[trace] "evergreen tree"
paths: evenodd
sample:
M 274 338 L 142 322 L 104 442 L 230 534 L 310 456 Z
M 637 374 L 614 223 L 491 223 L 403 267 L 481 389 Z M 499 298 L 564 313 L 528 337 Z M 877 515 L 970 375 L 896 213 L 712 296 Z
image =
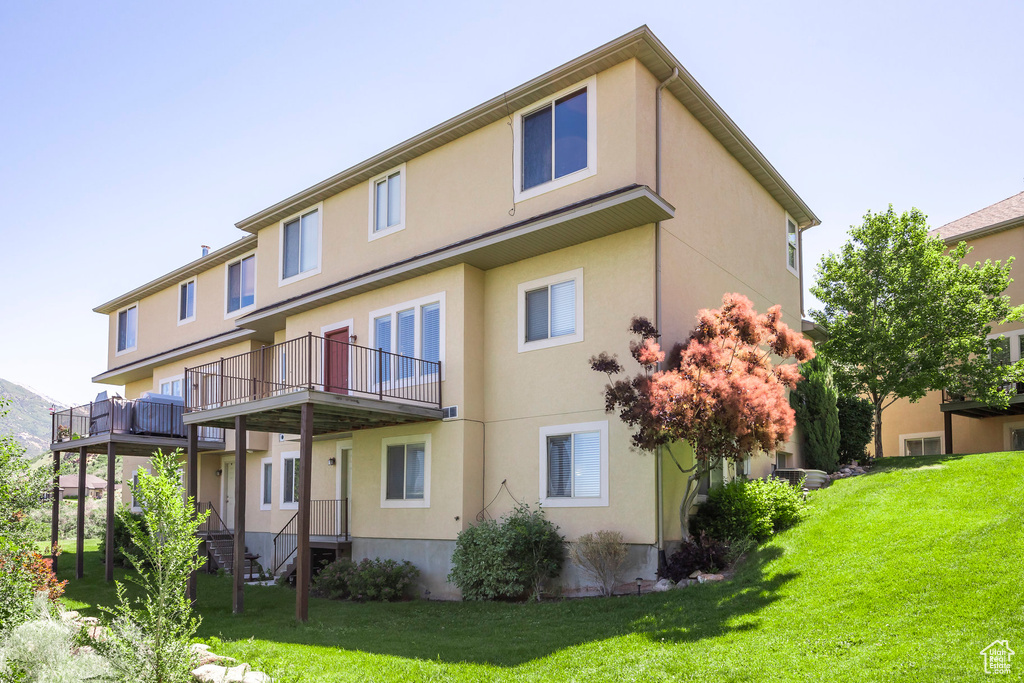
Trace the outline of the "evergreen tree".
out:
M 839 463 L 840 430 L 837 403 L 837 393 L 833 380 L 831 370 L 821 357 L 817 356 L 800 366 L 801 379 L 790 395 L 790 402 L 796 414 L 796 420 L 803 433 L 803 451 L 807 464 L 812 468 L 834 473 Z
M 856 460 L 864 461 L 865 457 L 865 448 L 872 438 L 873 418 L 874 412 L 872 404 L 865 399 L 857 396 L 840 394 L 837 400 L 840 436 L 839 447 L 839 464 L 849 464 Z

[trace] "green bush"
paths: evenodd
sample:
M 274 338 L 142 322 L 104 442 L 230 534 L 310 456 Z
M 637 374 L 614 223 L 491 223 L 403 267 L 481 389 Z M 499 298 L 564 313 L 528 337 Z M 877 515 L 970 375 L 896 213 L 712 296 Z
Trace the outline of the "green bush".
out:
M 840 429 L 839 460 L 841 464 L 849 464 L 856 460 L 865 460 L 865 447 L 871 442 L 873 436 L 873 423 L 874 413 L 872 404 L 868 401 L 857 396 L 838 395 L 837 403 Z
M 419 575 L 419 570 L 409 561 L 398 562 L 391 559 L 382 560 L 378 558 L 371 560 L 366 558 L 351 568 L 347 581 L 347 588 L 352 599 L 362 601 L 394 601 L 403 597 L 406 590 Z
M 803 454 L 811 468 L 833 473 L 838 467 L 839 461 L 840 427 L 837 406 L 837 392 L 832 379 L 832 372 L 820 355 L 800 366 L 801 379 L 790 395 L 790 403 L 795 412 L 797 423 L 802 429 Z
M 139 552 L 125 519 L 130 519 L 140 526 L 141 532 L 146 533 L 146 523 L 142 514 L 131 512 L 127 507 L 120 505 L 114 520 L 114 566 L 121 567 L 129 566 L 126 554 L 135 556 L 139 556 Z M 99 544 L 99 555 L 105 558 L 106 539 L 104 534 Z
M 317 597 L 333 599 L 347 599 L 350 595 L 349 580 L 352 570 L 357 566 L 350 559 L 342 558 L 324 566 L 321 570 L 313 579 L 311 585 L 311 593 Z
M 669 557 L 662 577 L 677 582 L 686 579 L 695 571 L 713 573 L 723 569 L 729 564 L 729 545 L 725 542 L 713 538 L 702 532 L 697 536 L 681 544 L 679 549 Z
M 539 599 L 542 581 L 557 577 L 561 571 L 565 556 L 565 539 L 558 532 L 558 527 L 545 518 L 542 509 L 531 510 L 528 505 L 520 505 L 499 521 L 487 520 L 462 531 L 457 538 L 448 580 L 460 588 L 463 598 L 471 600 L 500 599 L 518 600 L 531 596 Z
M 762 542 L 770 538 L 772 534 L 793 525 L 799 520 L 804 508 L 801 487 L 794 487 L 781 479 L 736 480 L 709 490 L 707 501 L 701 505 L 691 524 L 691 528 L 694 534 L 704 533 L 713 538 L 721 540 L 749 538 Z

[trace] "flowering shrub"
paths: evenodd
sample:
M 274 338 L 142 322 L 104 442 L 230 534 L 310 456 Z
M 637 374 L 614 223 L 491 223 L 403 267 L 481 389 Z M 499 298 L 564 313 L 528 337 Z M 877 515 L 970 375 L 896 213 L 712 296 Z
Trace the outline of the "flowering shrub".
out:
M 350 559 L 342 558 L 324 566 L 321 570 L 313 579 L 311 585 L 311 593 L 317 597 L 333 599 L 345 599 L 350 596 L 349 581 L 352 571 L 357 567 Z
M 421 572 L 409 561 L 398 562 L 390 559 L 382 560 L 378 558 L 371 560 L 367 558 L 362 560 L 351 569 L 348 579 L 348 588 L 352 599 L 363 601 L 393 601 L 403 597 L 406 589 Z

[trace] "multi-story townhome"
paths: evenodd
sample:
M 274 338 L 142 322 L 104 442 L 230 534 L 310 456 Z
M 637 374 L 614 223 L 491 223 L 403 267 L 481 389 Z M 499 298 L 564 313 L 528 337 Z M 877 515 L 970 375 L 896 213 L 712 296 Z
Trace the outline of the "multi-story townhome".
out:
M 628 428 L 604 410 L 604 377 L 588 369 L 588 358 L 604 350 L 626 356 L 631 316 L 648 316 L 670 341 L 685 339 L 702 307 L 716 307 L 726 291 L 746 294 L 761 311 L 778 302 L 790 327 L 801 329 L 801 231 L 818 223 L 816 216 L 734 123 L 647 28 L 642 27 L 238 222 L 243 238 L 96 308 L 110 319 L 108 368 L 94 380 L 124 386 L 129 400 L 148 392 L 181 395 L 192 446 L 184 467 L 188 485 L 219 525 L 233 532 L 235 567 L 248 553 L 276 574 L 298 568 L 298 616 L 302 618 L 311 558 L 338 554 L 411 560 L 422 571 L 420 588 L 434 597 L 459 597 L 446 579 L 457 534 L 485 516 L 500 517 L 519 501 L 542 506 L 569 539 L 600 529 L 619 530 L 631 546 L 629 577 L 654 577 L 660 549 L 680 536 L 677 511 L 684 481 L 671 464 L 630 449 Z M 773 464 L 799 465 L 795 441 L 782 452 L 765 455 L 741 466 L 754 476 L 770 472 Z M 584 590 L 585 579 L 570 566 L 560 579 L 566 592 Z
M 882 423 L 882 446 L 884 455 L 919 455 L 1024 450 L 1024 384 L 1005 387 L 1011 396 L 1009 406 L 1004 409 L 991 407 L 964 397 L 938 391 L 931 392 L 916 403 L 900 400 L 884 411 Z M 931 235 L 941 238 L 951 248 L 963 240 L 973 249 L 964 260 L 970 263 L 999 260 L 1005 262 L 1009 257 L 1021 257 L 1020 245 L 1024 236 L 1024 193 L 1020 193 L 931 231 Z M 1017 323 L 993 324 L 990 340 L 993 354 L 1009 363 L 1024 358 L 1024 325 Z M 1015 275 L 1006 292 L 1014 306 L 1024 302 L 1024 279 Z M 1019 259 L 1013 266 L 1012 274 L 1022 267 Z

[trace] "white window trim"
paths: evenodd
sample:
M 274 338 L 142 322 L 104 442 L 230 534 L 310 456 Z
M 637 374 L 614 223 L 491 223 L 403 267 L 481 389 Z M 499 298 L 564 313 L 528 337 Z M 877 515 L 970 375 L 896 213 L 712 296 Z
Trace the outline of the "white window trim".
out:
M 229 299 L 229 272 L 230 266 L 256 254 L 256 250 L 253 250 L 228 261 L 224 263 L 224 319 L 227 320 L 237 317 L 256 307 L 258 288 L 258 259 L 253 263 L 256 269 L 254 273 L 254 280 L 253 303 L 248 306 L 244 306 L 234 311 L 228 311 Z
M 263 494 L 266 485 L 265 476 L 265 471 L 267 463 L 271 465 L 271 480 L 273 475 L 273 458 L 272 457 L 265 457 L 260 459 L 260 487 L 259 491 L 260 495 L 259 503 L 260 501 L 259 509 L 262 511 L 267 511 L 272 509 L 272 480 L 271 483 L 271 503 L 265 503 L 263 499 Z
M 279 486 L 279 501 L 281 510 L 298 510 L 298 501 L 292 502 L 285 502 L 285 460 L 293 458 L 300 461 L 300 471 L 302 466 L 300 455 L 300 451 L 290 451 L 280 453 Z M 301 482 L 299 487 L 301 495 Z
M 383 438 L 381 442 L 381 487 L 380 504 L 381 508 L 430 508 L 431 460 L 431 436 L 427 434 L 414 435 Z M 424 495 L 423 500 L 387 499 L 387 446 L 392 445 L 403 445 L 424 442 Z
M 608 420 L 541 427 L 539 431 L 539 494 L 539 501 L 543 507 L 609 507 L 608 480 Z M 547 469 L 548 465 L 547 438 L 552 436 L 595 431 L 600 432 L 600 496 L 587 498 L 557 497 L 547 497 Z
M 161 379 L 156 382 L 157 389 L 162 395 L 162 385 L 176 381 L 180 381 L 182 388 L 182 397 L 184 397 L 185 390 L 184 377 L 183 373 L 177 375 L 169 376 Z
M 786 212 L 785 215 L 785 221 L 784 225 L 785 231 L 784 235 L 785 243 L 784 261 L 786 265 L 787 270 L 795 276 L 799 277 L 800 257 L 800 250 L 801 244 L 799 223 Z M 788 225 L 791 220 L 796 229 L 796 251 L 795 255 L 796 267 L 791 267 L 789 263 L 789 256 Z
M 140 329 L 140 302 L 136 301 L 119 309 L 114 313 L 115 333 L 114 339 L 115 357 L 136 351 L 138 347 L 138 341 Z M 126 348 L 122 350 L 117 349 L 119 334 L 119 327 L 120 313 L 132 308 L 136 307 L 136 318 L 135 345 Z
M 513 172 L 514 202 L 520 202 L 572 184 L 595 175 L 597 171 L 597 106 L 596 75 L 560 91 L 513 114 Z M 522 191 L 522 119 L 537 110 L 566 95 L 586 87 L 587 91 L 587 166 L 577 171 L 530 188 Z
M 346 491 L 342 492 L 341 482 L 341 478 L 343 462 L 342 455 L 343 450 L 349 450 L 350 454 L 349 461 L 347 465 L 350 471 L 351 467 L 351 454 L 353 450 L 353 441 L 350 439 L 336 441 L 335 457 L 336 479 L 336 499 L 341 500 L 349 497 Z M 349 476 L 346 481 L 351 487 L 351 477 Z
M 1020 341 L 1015 338 L 1024 336 L 1024 329 L 1016 329 L 1012 330 L 992 333 L 986 336 L 986 340 L 996 340 L 1002 337 L 1006 338 L 1009 344 L 1010 356 L 1011 362 L 1016 362 L 1021 359 L 1020 348 Z
M 129 505 L 130 510 L 134 513 L 141 513 L 142 511 L 141 507 L 136 504 L 137 503 L 134 488 L 135 487 L 129 486 L 129 494 L 130 498 Z M 139 465 L 136 469 L 131 478 L 130 481 L 133 485 L 135 482 L 135 477 L 140 473 L 148 472 L 148 469 L 144 465 Z
M 1024 429 L 1024 421 L 1019 421 L 1017 422 L 1008 422 L 1003 424 L 1004 447 L 1004 451 L 1010 451 L 1012 448 L 1012 432 L 1016 429 Z
M 375 176 L 369 180 L 369 208 L 368 231 L 368 241 L 372 241 L 403 230 L 406 226 L 407 215 L 406 210 L 406 190 L 407 182 L 406 163 L 397 166 Z M 397 224 L 378 231 L 375 230 L 376 224 L 376 182 L 395 173 L 400 173 L 400 202 L 401 220 Z
M 319 202 L 287 217 L 279 222 L 279 231 L 278 286 L 281 287 L 294 283 L 321 273 L 322 265 L 324 221 L 323 202 Z M 297 274 L 287 278 L 284 277 L 284 242 L 285 224 L 315 211 L 319 214 L 319 222 L 317 252 L 317 263 L 315 268 Z
M 421 306 L 435 303 L 439 303 L 439 361 L 441 365 L 441 381 L 445 376 L 446 314 L 445 291 L 434 294 L 386 308 L 370 312 L 368 319 L 370 343 L 368 348 L 377 349 L 375 318 L 392 315 L 391 336 L 391 353 L 396 353 L 397 345 L 397 326 L 395 316 L 397 312 L 407 310 L 411 308 L 416 309 L 417 313 L 414 317 L 414 338 L 416 345 L 415 353 L 419 353 L 422 346 L 421 316 L 419 310 Z M 432 375 L 423 377 L 413 377 L 399 381 L 399 386 L 411 386 L 422 383 L 437 381 Z M 385 387 L 392 386 L 393 380 L 385 381 Z
M 176 304 L 178 321 L 177 322 L 178 327 L 195 321 L 198 307 L 198 290 L 197 277 L 193 277 L 179 283 L 177 291 L 178 295 Z M 191 316 L 184 319 L 180 318 L 181 288 L 191 282 L 193 285 L 193 310 Z
M 906 434 L 899 434 L 899 456 L 905 456 L 906 452 L 906 447 L 905 445 L 907 440 L 913 440 L 938 437 L 940 440 L 939 454 L 945 454 L 945 436 L 943 431 L 930 432 Z
M 584 340 L 583 297 L 584 273 L 583 268 L 574 270 L 518 284 L 517 298 L 518 316 L 518 349 L 520 353 L 562 345 L 581 342 Z M 526 324 L 526 293 L 535 289 L 559 283 L 575 279 L 575 333 L 571 335 L 566 335 L 528 342 L 525 340 Z

